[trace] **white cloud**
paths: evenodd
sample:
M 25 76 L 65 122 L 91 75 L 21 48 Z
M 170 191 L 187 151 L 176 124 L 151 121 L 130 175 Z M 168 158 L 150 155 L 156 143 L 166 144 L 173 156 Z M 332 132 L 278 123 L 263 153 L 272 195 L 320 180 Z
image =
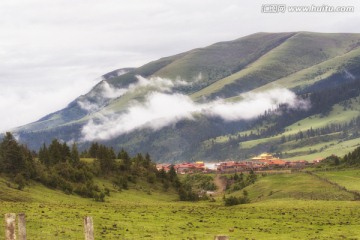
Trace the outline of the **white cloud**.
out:
M 183 80 L 175 79 L 177 80 L 172 80 L 155 76 L 148 79 L 138 75 L 137 77 L 138 81 L 137 83 L 130 85 L 129 89 L 131 90 L 135 90 L 141 88 L 145 88 L 149 87 L 157 89 L 163 91 L 171 91 L 174 87 L 179 86 L 186 86 L 191 84 Z
M 269 91 L 257 93 L 249 93 L 243 94 L 243 100 L 239 102 L 226 102 L 222 100 L 210 103 L 205 109 L 206 114 L 220 117 L 227 121 L 234 121 L 242 119 L 251 119 L 256 117 L 263 113 L 267 110 L 276 108 L 280 104 L 288 104 L 290 108 L 306 107 L 306 103 L 298 99 L 294 93 L 286 89 L 277 88 Z
M 106 98 L 110 99 L 119 97 L 126 93 L 129 90 L 125 89 L 117 89 L 110 86 L 111 85 L 104 81 L 101 84 L 101 86 L 102 90 L 100 94 L 105 98 Z
M 190 97 L 177 93 L 171 93 L 153 92 L 147 95 L 144 103 L 136 103 L 129 107 L 125 113 L 103 115 L 96 121 L 91 120 L 82 128 L 83 141 L 103 140 L 107 140 L 138 129 L 147 128 L 157 130 L 175 123 L 183 119 L 194 119 L 194 114 L 200 114 L 219 117 L 227 121 L 234 121 L 244 119 L 252 119 L 262 114 L 267 110 L 276 108 L 280 104 L 287 103 L 291 108 L 304 107 L 305 103 L 297 99 L 296 95 L 287 89 L 275 89 L 262 93 L 244 94 L 242 101 L 233 103 L 222 100 L 218 100 L 202 104 L 193 102 Z
M 84 140 L 106 139 L 110 139 L 124 133 L 130 132 L 138 128 L 148 127 L 156 130 L 185 118 L 190 119 L 192 118 L 192 114 L 197 108 L 187 96 L 179 94 L 153 93 L 147 96 L 145 104 L 141 104 L 139 103 L 132 106 L 128 109 L 127 113 L 119 115 L 113 114 L 115 115 L 102 116 L 100 119 L 100 123 L 96 123 L 91 119 L 88 124 L 83 127 L 82 132 L 84 135 Z
M 118 88 L 111 86 L 107 81 L 103 81 L 96 87 L 97 89 L 88 95 L 96 100 L 89 101 L 86 97 L 81 97 L 77 102 L 81 108 L 89 112 L 95 112 L 99 110 L 111 99 L 115 99 L 122 96 L 128 92 L 143 91 L 147 92 L 148 91 L 153 90 L 165 92 L 170 92 L 174 87 L 179 86 L 185 86 L 191 84 L 183 80 L 172 80 L 155 76 L 148 79 L 138 75 L 136 77 L 138 81 L 135 83 L 131 84 L 126 88 Z

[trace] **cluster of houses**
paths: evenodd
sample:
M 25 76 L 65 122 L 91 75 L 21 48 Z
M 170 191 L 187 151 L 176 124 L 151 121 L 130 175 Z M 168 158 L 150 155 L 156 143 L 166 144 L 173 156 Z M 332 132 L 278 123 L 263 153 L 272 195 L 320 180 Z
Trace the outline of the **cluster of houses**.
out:
M 212 172 L 208 170 L 212 170 L 214 169 L 209 169 L 205 164 L 204 162 L 196 162 L 194 163 L 183 163 L 173 165 L 174 164 L 158 164 L 156 166 L 158 170 L 164 169 L 167 173 L 169 171 L 172 165 L 174 166 L 175 171 L 179 174 L 193 173 L 200 172 Z
M 247 161 L 227 161 L 216 163 L 207 163 L 201 162 L 189 163 L 185 163 L 175 164 L 174 167 L 175 171 L 179 174 L 193 173 L 202 172 L 208 173 L 212 172 L 229 173 L 237 172 L 248 171 L 252 170 L 257 171 L 276 169 L 300 169 L 305 167 L 311 164 L 319 163 L 322 159 L 316 159 L 311 163 L 305 160 L 292 161 L 288 161 L 277 158 L 272 155 L 268 153 L 264 153 Z M 165 171 L 169 171 L 172 164 L 158 164 L 157 167 L 158 170 L 164 169 Z

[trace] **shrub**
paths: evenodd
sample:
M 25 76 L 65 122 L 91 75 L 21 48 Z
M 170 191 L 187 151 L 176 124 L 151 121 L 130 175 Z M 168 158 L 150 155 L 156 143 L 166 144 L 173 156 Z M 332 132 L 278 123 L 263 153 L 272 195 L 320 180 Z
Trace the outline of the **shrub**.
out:
M 98 202 L 104 202 L 105 200 L 105 194 L 102 192 L 98 193 L 94 193 L 93 196 L 94 194 L 94 200 Z
M 26 184 L 26 180 L 22 174 L 19 173 L 15 176 L 14 181 L 17 185 L 18 183 L 18 185 L 17 189 L 19 190 L 23 190 Z
M 238 205 L 239 203 L 239 199 L 237 197 L 231 196 L 227 198 L 225 198 L 224 202 L 225 200 L 225 206 L 229 206 Z
M 229 197 L 224 199 L 225 205 L 226 206 L 232 206 L 241 204 L 245 204 L 250 202 L 249 198 L 247 196 L 239 197 L 231 196 Z

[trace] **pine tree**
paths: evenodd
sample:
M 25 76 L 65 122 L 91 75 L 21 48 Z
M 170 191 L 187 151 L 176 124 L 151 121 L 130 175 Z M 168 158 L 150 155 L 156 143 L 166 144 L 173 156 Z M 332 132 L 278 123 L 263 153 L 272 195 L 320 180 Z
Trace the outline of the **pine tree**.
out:
M 53 165 L 58 163 L 62 161 L 63 157 L 63 146 L 59 143 L 57 139 L 54 139 L 51 144 L 50 144 L 48 149 L 49 153 L 50 161 L 50 165 Z
M 131 159 L 127 152 L 123 149 L 122 148 L 118 155 L 118 159 L 121 159 L 123 162 L 124 168 L 126 171 L 130 170 L 131 166 Z
M 26 165 L 25 158 L 22 151 L 21 147 L 10 132 L 7 132 L 0 146 L 1 150 L 1 154 L 2 166 L 4 172 L 8 174 L 15 175 L 18 173 L 24 172 L 26 169 Z
M 174 165 L 171 165 L 170 169 L 168 173 L 169 179 L 171 182 L 174 182 L 178 179 L 176 171 L 174 167 Z
M 149 154 L 147 153 L 146 152 L 145 158 L 143 162 L 143 164 L 144 168 L 149 169 L 151 164 L 151 158 Z
M 110 157 L 113 159 L 116 159 L 116 155 L 114 150 L 113 147 L 111 147 L 107 150 L 109 150 Z
M 64 142 L 62 145 L 61 151 L 62 153 L 62 159 L 61 159 L 63 162 L 70 158 L 71 156 L 71 151 L 69 147 L 70 146 L 66 146 L 68 145 Z
M 99 161 L 100 165 L 101 172 L 104 174 L 107 174 L 114 169 L 115 161 L 115 160 L 116 159 L 112 158 L 111 150 L 106 147 L 107 146 L 100 145 L 98 149 L 97 156 L 97 160 Z
M 93 143 L 92 143 L 90 147 L 88 152 L 90 157 L 93 158 L 97 158 L 97 154 L 99 149 L 99 146 L 97 142 Z
M 47 166 L 51 165 L 50 164 L 50 158 L 48 149 L 45 143 L 44 143 L 42 147 L 39 149 L 38 158 L 39 156 L 39 161 L 43 164 Z
M 79 154 L 78 150 L 77 145 L 76 143 L 73 143 L 71 150 L 70 159 L 73 165 L 75 165 L 79 163 L 80 161 Z

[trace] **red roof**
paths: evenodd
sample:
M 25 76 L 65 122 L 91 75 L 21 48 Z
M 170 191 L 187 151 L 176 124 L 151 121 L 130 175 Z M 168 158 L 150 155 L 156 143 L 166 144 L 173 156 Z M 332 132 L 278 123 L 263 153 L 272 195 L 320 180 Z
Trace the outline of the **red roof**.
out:
M 287 163 L 283 160 L 279 159 L 263 159 L 258 161 L 263 162 L 268 164 L 271 165 L 284 165 Z

